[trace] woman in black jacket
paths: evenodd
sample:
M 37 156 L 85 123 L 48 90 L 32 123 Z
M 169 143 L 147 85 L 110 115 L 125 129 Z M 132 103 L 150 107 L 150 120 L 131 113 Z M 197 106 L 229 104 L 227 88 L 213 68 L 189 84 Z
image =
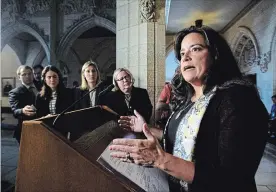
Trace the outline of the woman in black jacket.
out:
M 50 66 L 46 66 L 42 72 L 42 78 L 43 84 L 41 92 L 37 95 L 36 99 L 35 106 L 37 110 L 37 117 L 40 117 L 50 115 L 58 114 L 68 107 L 73 103 L 73 93 L 71 89 L 65 87 L 62 80 L 62 75 L 58 68 L 54 66 L 48 65 Z
M 112 151 L 111 156 L 142 165 L 151 165 L 168 173 L 170 191 L 207 192 L 256 192 L 255 175 L 262 157 L 266 142 L 268 126 L 268 114 L 262 102 L 254 85 L 244 80 L 239 70 L 238 65 L 226 41 L 214 30 L 205 26 L 201 27 L 192 26 L 181 31 L 176 35 L 175 50 L 176 57 L 180 61 L 181 73 L 179 77 L 178 85 L 172 85 L 173 89 L 179 89 L 175 91 L 176 99 L 180 99 L 170 117 L 163 133 L 153 128 L 149 129 L 142 117 L 138 113 L 131 117 L 121 117 L 119 124 L 124 128 L 137 132 L 143 132 L 147 138 L 143 140 L 131 139 L 116 139 L 110 147 Z M 158 140 L 163 139 L 163 149 L 159 144 Z
M 83 66 L 81 72 L 81 85 L 80 87 L 75 89 L 75 100 L 77 100 L 81 98 L 86 94 L 87 94 L 87 95 L 76 104 L 75 109 L 81 109 L 85 108 L 92 107 L 98 104 L 98 98 L 99 94 L 103 89 L 103 87 L 101 83 L 100 74 L 99 70 L 96 63 L 92 61 L 87 61 Z M 93 91 L 88 94 L 88 92 L 95 88 L 99 83 L 99 86 Z
M 133 76 L 129 70 L 124 68 L 119 68 L 114 71 L 113 76 L 113 83 L 115 87 L 114 90 L 100 96 L 100 104 L 106 105 L 116 112 L 120 115 L 133 115 L 135 110 L 139 112 L 143 117 L 148 124 L 152 114 L 152 105 L 148 93 L 146 89 L 138 88 L 133 86 L 135 80 Z

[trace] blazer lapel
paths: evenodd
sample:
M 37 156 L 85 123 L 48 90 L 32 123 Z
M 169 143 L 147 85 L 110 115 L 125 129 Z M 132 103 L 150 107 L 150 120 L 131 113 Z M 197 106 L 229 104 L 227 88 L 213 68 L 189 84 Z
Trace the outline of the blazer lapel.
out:
M 91 106 L 90 98 L 90 94 L 89 94 L 86 96 L 85 96 L 84 100 L 85 98 L 85 103 L 86 105 L 84 106 Z M 88 93 L 90 91 L 86 90 L 88 91 L 85 91 L 83 95 Z
M 24 95 L 24 99 L 27 101 L 32 101 L 33 104 L 35 102 L 35 98 L 36 96 L 29 90 L 28 90 L 26 86 L 22 85 L 20 87 L 20 93 L 21 91 Z
M 61 93 L 60 91 L 57 95 L 56 106 L 56 111 L 57 115 L 59 113 L 61 113 L 61 103 L 62 99 L 60 93 Z

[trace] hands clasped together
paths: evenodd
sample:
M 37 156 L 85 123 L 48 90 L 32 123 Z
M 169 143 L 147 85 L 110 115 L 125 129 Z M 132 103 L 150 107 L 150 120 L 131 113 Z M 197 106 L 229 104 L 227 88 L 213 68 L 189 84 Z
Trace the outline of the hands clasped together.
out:
M 34 106 L 32 105 L 26 105 L 22 110 L 23 114 L 27 115 L 25 116 L 30 116 L 30 117 L 35 115 L 36 114 L 36 110 Z
M 138 112 L 134 111 L 136 116 L 122 116 L 118 122 L 120 127 L 126 130 L 137 132 L 143 132 L 147 139 L 114 139 L 112 145 L 109 146 L 111 151 L 111 156 L 129 162 L 144 166 L 152 166 L 157 167 L 161 162 L 163 158 L 165 153 L 161 147 L 157 139 L 150 131 L 142 116 Z

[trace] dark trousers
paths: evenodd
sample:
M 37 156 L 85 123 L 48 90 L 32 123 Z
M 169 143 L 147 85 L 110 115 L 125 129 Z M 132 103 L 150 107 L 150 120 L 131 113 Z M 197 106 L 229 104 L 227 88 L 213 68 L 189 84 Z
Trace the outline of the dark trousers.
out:
M 276 119 L 272 119 L 274 120 L 269 120 L 269 129 L 270 133 L 275 135 L 276 137 Z
M 20 125 L 19 123 L 15 129 L 13 137 L 16 139 L 19 144 L 20 144 L 21 134 L 22 124 Z

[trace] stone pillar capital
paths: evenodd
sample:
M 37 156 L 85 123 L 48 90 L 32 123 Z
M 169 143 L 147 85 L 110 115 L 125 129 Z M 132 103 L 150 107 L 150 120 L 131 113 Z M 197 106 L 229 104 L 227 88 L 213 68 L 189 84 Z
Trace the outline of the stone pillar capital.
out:
M 156 16 L 156 7 L 155 0 L 139 0 L 140 23 L 151 22 L 155 22 Z

